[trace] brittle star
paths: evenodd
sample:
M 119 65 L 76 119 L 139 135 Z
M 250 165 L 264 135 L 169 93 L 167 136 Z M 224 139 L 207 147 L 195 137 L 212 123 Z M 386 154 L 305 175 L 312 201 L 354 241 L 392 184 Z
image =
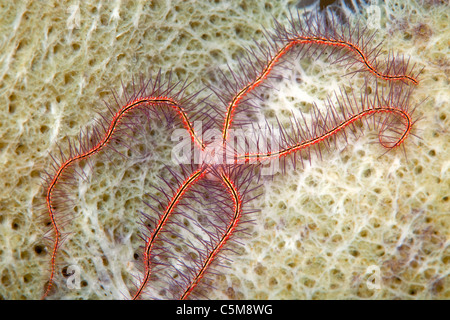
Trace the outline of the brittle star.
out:
M 357 131 L 356 121 L 365 121 L 365 126 L 379 129 L 379 143 L 388 150 L 401 146 L 410 133 L 415 122 L 412 118 L 413 111 L 408 104 L 411 91 L 402 89 L 405 84 L 419 84 L 409 65 L 409 60 L 397 59 L 388 60 L 385 65 L 385 71 L 381 71 L 377 58 L 381 50 L 368 49 L 373 36 L 368 36 L 358 25 L 353 28 L 347 25 L 338 29 L 339 21 L 319 13 L 302 16 L 298 12 L 297 17 L 290 16 L 289 29 L 276 22 L 275 32 L 265 34 L 269 47 L 260 46 L 260 51 L 248 50 L 248 56 L 238 62 L 242 69 L 228 78 L 222 73 L 223 89 L 211 88 L 224 104 L 223 108 L 211 105 L 204 101 L 194 104 L 197 95 L 184 96 L 187 84 L 172 83 L 171 79 L 164 81 L 161 72 L 152 80 L 133 85 L 133 91 L 122 103 L 116 98 L 117 108 L 109 107 L 110 116 L 106 116 L 92 129 L 92 133 L 80 138 L 78 147 L 69 143 L 69 155 L 56 160 L 53 173 L 48 174 L 46 198 L 47 207 L 54 234 L 50 277 L 42 298 L 50 295 L 56 272 L 56 259 L 63 237 L 63 214 L 57 211 L 65 208 L 64 189 L 58 190 L 58 186 L 65 187 L 63 180 L 72 178 L 68 170 L 78 161 L 90 158 L 118 138 L 117 132 L 126 117 L 132 117 L 138 110 L 148 115 L 159 114 L 169 119 L 174 115 L 181 122 L 194 145 L 200 152 L 200 162 L 181 167 L 183 174 L 171 171 L 175 185 L 165 181 L 170 191 L 157 188 L 168 200 L 152 197 L 160 206 L 147 205 L 157 213 L 157 219 L 143 213 L 143 224 L 148 227 L 142 258 L 143 272 L 132 298 L 137 299 L 143 297 L 156 270 L 168 267 L 180 276 L 167 279 L 167 285 L 174 297 L 182 299 L 188 298 L 236 232 L 240 230 L 243 217 L 251 213 L 244 205 L 253 199 L 248 197 L 251 181 L 260 179 L 251 166 L 274 161 L 284 161 L 288 156 L 297 155 L 303 162 L 302 151 L 310 158 L 312 148 L 323 142 L 328 148 L 330 139 L 339 135 L 346 139 L 346 129 L 351 128 L 353 133 Z M 362 67 L 359 71 L 367 71 L 377 78 L 395 83 L 385 90 L 376 84 L 374 96 L 370 99 L 367 80 L 358 102 L 354 94 L 342 93 L 336 107 L 330 100 L 325 111 L 321 111 L 315 106 L 312 111 L 313 121 L 309 123 L 304 119 L 292 119 L 292 133 L 278 124 L 277 133 L 280 138 L 276 147 L 263 143 L 264 137 L 259 136 L 258 130 L 264 129 L 268 133 L 269 138 L 275 136 L 275 130 L 269 126 L 253 131 L 254 136 L 241 137 L 245 142 L 235 143 L 236 137 L 231 126 L 243 129 L 248 121 L 243 114 L 256 108 L 250 96 L 263 87 L 267 79 L 274 76 L 274 71 L 293 58 L 292 52 L 303 57 L 327 47 L 333 47 L 330 57 L 336 54 L 336 62 L 346 61 L 350 66 L 359 63 Z M 194 221 L 195 227 L 207 234 L 207 239 L 197 237 L 195 246 L 190 240 L 186 245 L 195 252 L 191 262 L 178 261 L 176 265 L 166 265 L 171 256 L 170 239 L 163 233 L 178 234 L 173 227 L 182 224 L 174 218 L 178 215 L 185 215 L 179 207 L 184 207 L 196 211 L 192 203 L 204 203 L 194 188 L 199 186 L 209 192 L 215 203 L 208 207 L 208 227 Z M 194 122 L 201 122 L 207 130 L 215 126 L 217 116 L 223 117 L 221 135 L 213 141 L 204 137 L 203 133 L 196 130 Z M 200 104 L 203 108 L 210 106 L 209 110 L 200 110 Z M 384 115 L 375 121 L 374 115 Z M 372 116 L 372 123 L 366 120 Z

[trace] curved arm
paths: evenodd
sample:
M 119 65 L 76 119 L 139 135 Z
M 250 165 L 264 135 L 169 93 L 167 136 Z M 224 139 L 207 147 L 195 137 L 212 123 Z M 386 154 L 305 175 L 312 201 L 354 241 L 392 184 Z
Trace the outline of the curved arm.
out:
M 196 134 L 192 125 L 185 111 L 175 100 L 165 97 L 143 97 L 137 99 L 123 107 L 115 114 L 110 122 L 109 128 L 105 132 L 101 140 L 87 151 L 73 156 L 66 160 L 60 165 L 49 184 L 46 194 L 46 200 L 48 211 L 55 236 L 51 258 L 51 271 L 50 278 L 42 298 L 43 299 L 48 295 L 52 287 L 56 271 L 56 258 L 57 252 L 61 243 L 62 233 L 61 228 L 57 221 L 55 209 L 53 205 L 53 193 L 64 172 L 68 168 L 74 163 L 80 160 L 88 158 L 97 153 L 110 142 L 114 132 L 117 128 L 122 118 L 132 110 L 138 107 L 145 106 L 153 107 L 154 106 L 165 106 L 174 108 L 181 118 L 193 141 L 197 143 L 204 150 L 204 145 L 200 137 Z
M 400 116 L 406 120 L 405 128 L 402 134 L 392 146 L 388 146 L 382 142 L 380 137 L 380 143 L 386 148 L 394 148 L 402 144 L 409 134 L 413 124 L 411 117 L 408 113 L 401 109 L 393 107 L 378 107 L 370 109 L 364 110 L 350 117 L 325 133 L 311 139 L 303 141 L 291 146 L 279 150 L 263 153 L 256 153 L 239 155 L 236 157 L 238 162 L 245 162 L 254 159 L 262 161 L 276 157 L 281 157 L 312 146 L 336 134 L 354 122 L 367 116 L 378 113 L 393 113 Z
M 237 189 L 230 178 L 224 173 L 221 173 L 222 182 L 227 189 L 234 204 L 233 215 L 231 220 L 222 236 L 212 249 L 210 253 L 202 263 L 200 270 L 196 274 L 196 275 L 189 285 L 185 290 L 180 299 L 183 300 L 187 298 L 198 283 L 204 275 L 207 269 L 211 264 L 214 260 L 215 256 L 219 253 L 220 249 L 224 246 L 227 241 L 236 228 L 242 214 L 242 200 L 240 195 Z
M 359 59 L 365 66 L 367 70 L 379 78 L 390 81 L 409 81 L 416 85 L 418 84 L 418 81 L 413 77 L 409 75 L 392 75 L 383 73 L 377 70 L 369 61 L 366 55 L 358 46 L 351 42 L 343 40 L 329 39 L 324 37 L 310 36 L 312 37 L 298 35 L 295 37 L 289 38 L 287 43 L 283 46 L 270 58 L 262 71 L 257 75 L 255 79 L 250 82 L 235 94 L 228 106 L 225 117 L 222 134 L 223 144 L 226 143 L 228 136 L 228 132 L 231 126 L 234 112 L 238 104 L 243 98 L 246 95 L 261 84 L 264 79 L 268 77 L 268 76 L 279 59 L 287 53 L 294 45 L 311 43 L 341 47 L 346 48 L 357 55 Z
M 137 300 L 142 293 L 150 278 L 151 272 L 151 263 L 150 261 L 152 248 L 162 229 L 168 220 L 174 209 L 186 191 L 199 179 L 205 174 L 205 171 L 201 168 L 191 174 L 181 185 L 175 193 L 155 227 L 150 236 L 147 238 L 145 247 L 143 260 L 144 262 L 144 277 L 137 291 L 133 297 L 133 300 Z

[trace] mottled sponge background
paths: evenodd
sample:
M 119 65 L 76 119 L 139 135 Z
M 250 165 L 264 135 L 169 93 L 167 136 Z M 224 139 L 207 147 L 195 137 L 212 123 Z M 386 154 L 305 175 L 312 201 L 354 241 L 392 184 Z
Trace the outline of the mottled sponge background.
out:
M 389 50 L 411 57 L 411 62 L 423 69 L 419 85 L 412 95 L 412 104 L 417 106 L 416 117 L 422 117 L 404 148 L 385 153 L 370 133 L 312 159 L 286 175 L 276 175 L 263 186 L 263 195 L 251 204 L 260 210 L 249 233 L 239 239 L 241 243 L 228 258 L 234 262 L 211 279 L 215 287 L 206 294 L 212 299 L 450 299 L 450 111 L 449 102 L 450 48 L 449 6 L 442 1 L 396 1 L 363 3 L 359 8 L 340 6 L 371 31 L 378 31 L 373 42 L 383 41 L 382 53 L 386 58 Z M 118 94 L 140 74 L 149 77 L 160 71 L 165 74 L 172 70 L 174 79 L 193 81 L 188 91 L 192 93 L 217 80 L 217 69 L 229 67 L 239 73 L 238 58 L 257 41 L 264 41 L 262 28 L 272 29 L 274 17 L 284 24 L 289 11 L 311 5 L 312 1 L 159 1 L 35 1 L 0 1 L 0 299 L 40 299 L 49 277 L 51 251 L 43 237 L 49 229 L 45 208 L 45 191 L 41 176 L 53 164 L 50 154 L 59 155 L 59 148 L 67 151 L 68 139 L 77 139 L 81 130 L 92 123 L 97 114 L 106 110 L 103 100 L 112 101 L 111 89 Z M 139 237 L 139 211 L 144 209 L 142 198 L 164 163 L 170 160 L 171 140 L 166 128 L 155 126 L 141 142 L 144 153 L 157 154 L 157 158 L 141 158 L 128 162 L 116 154 L 101 157 L 83 169 L 89 179 L 79 179 L 73 188 L 73 218 L 66 229 L 71 232 L 61 249 L 55 292 L 49 298 L 62 299 L 129 299 L 142 241 Z M 341 85 L 357 88 L 362 84 L 362 74 L 342 77 L 346 70 L 338 65 L 330 65 L 323 57 L 297 62 L 294 69 L 263 104 L 262 116 L 283 118 L 303 102 L 319 105 Z M 64 283 L 72 274 L 79 275 L 78 281 Z

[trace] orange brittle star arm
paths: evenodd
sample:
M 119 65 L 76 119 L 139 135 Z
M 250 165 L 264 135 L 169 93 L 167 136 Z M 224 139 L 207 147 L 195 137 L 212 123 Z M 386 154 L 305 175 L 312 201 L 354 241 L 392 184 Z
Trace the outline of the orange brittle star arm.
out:
M 268 76 L 277 62 L 282 57 L 293 47 L 298 44 L 311 43 L 343 47 L 355 53 L 368 70 L 377 77 L 390 81 L 399 80 L 409 81 L 416 85 L 418 84 L 418 80 L 411 76 L 407 75 L 393 75 L 385 74 L 377 70 L 368 60 L 365 53 L 356 45 L 350 42 L 342 40 L 330 39 L 319 37 L 309 37 L 299 36 L 291 39 L 270 58 L 262 71 L 257 76 L 254 80 L 250 82 L 235 94 L 228 106 L 226 111 L 222 134 L 223 143 L 225 144 L 228 137 L 228 132 L 231 126 L 234 112 L 240 101 L 250 92 L 260 85 Z
M 393 107 L 378 107 L 373 109 L 364 110 L 350 117 L 333 128 L 326 132 L 318 136 L 308 140 L 300 142 L 294 145 L 275 151 L 263 153 L 256 153 L 240 155 L 236 157 L 238 162 L 243 162 L 255 159 L 261 161 L 273 158 L 274 157 L 281 157 L 312 146 L 323 141 L 344 129 L 352 123 L 362 118 L 379 113 L 393 113 L 402 117 L 405 121 L 405 127 L 403 132 L 401 135 L 392 146 L 388 146 L 383 143 L 380 136 L 379 138 L 382 145 L 387 148 L 395 148 L 403 143 L 411 131 L 413 123 L 410 115 L 403 110 Z
M 139 287 L 137 291 L 133 297 L 133 301 L 134 300 L 138 299 L 142 293 L 150 278 L 151 272 L 151 253 L 153 246 L 161 231 L 163 227 L 166 223 L 173 212 L 177 204 L 180 200 L 185 192 L 199 179 L 205 174 L 205 171 L 201 168 L 191 174 L 181 185 L 176 192 L 160 218 L 156 226 L 149 237 L 147 238 L 145 247 L 143 260 L 144 264 L 144 276 Z
M 117 111 L 110 122 L 109 128 L 105 132 L 103 136 L 97 144 L 84 153 L 80 153 L 71 157 L 60 164 L 48 186 L 46 194 L 46 202 L 49 215 L 55 236 L 51 258 L 51 272 L 49 280 L 42 298 L 43 299 L 49 294 L 52 287 L 56 271 L 56 257 L 61 241 L 62 232 L 56 217 L 56 211 L 52 199 L 53 193 L 57 185 L 65 170 L 77 161 L 88 158 L 102 150 L 110 141 L 122 118 L 132 110 L 144 106 L 165 106 L 173 108 L 180 117 L 185 127 L 188 131 L 193 141 L 203 149 L 204 145 L 200 137 L 195 131 L 183 107 L 179 105 L 177 101 L 167 97 L 142 97 L 134 100 Z
M 242 214 L 242 200 L 240 195 L 236 187 L 229 177 L 225 173 L 221 173 L 222 181 L 228 192 L 230 196 L 233 201 L 233 216 L 224 233 L 203 262 L 201 267 L 194 278 L 184 292 L 180 298 L 182 300 L 186 299 L 197 285 L 202 278 L 208 268 L 214 260 L 215 256 L 219 253 L 220 250 L 225 244 L 232 234 L 236 228 L 238 224 Z

